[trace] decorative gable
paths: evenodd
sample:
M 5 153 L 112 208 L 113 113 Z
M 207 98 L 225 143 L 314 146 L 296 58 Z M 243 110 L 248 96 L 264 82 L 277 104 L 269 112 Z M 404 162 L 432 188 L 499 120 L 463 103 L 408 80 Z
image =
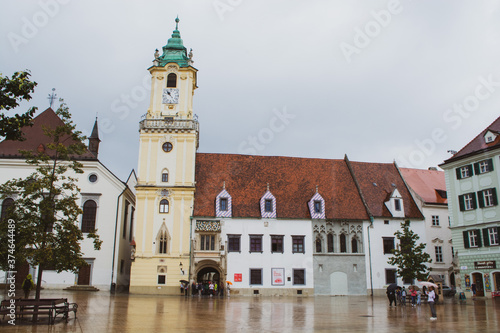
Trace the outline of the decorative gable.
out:
M 485 143 L 488 144 L 494 142 L 498 135 L 498 134 L 490 130 L 489 130 L 485 133 L 484 137 Z
M 385 204 L 387 208 L 393 217 L 403 217 L 405 216 L 404 212 L 404 208 L 402 196 L 401 195 L 397 189 L 394 189 L 394 190 L 390 196 L 389 195 L 389 200 L 385 202 Z
M 232 198 L 225 188 L 225 183 L 223 189 L 218 195 L 217 194 L 215 205 L 216 203 L 216 217 L 232 217 Z
M 269 184 L 266 192 L 262 197 L 260 200 L 260 204 L 261 216 L 263 218 L 276 218 L 276 200 L 274 196 L 269 190 Z
M 308 205 L 310 213 L 312 219 L 325 219 L 325 201 L 321 195 L 317 192 L 315 194 L 308 203 Z

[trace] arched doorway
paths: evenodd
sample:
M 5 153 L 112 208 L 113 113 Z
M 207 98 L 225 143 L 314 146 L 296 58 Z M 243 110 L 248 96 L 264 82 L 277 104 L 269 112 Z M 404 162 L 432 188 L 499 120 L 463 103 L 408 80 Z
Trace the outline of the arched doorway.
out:
M 472 283 L 476 285 L 476 296 L 480 296 L 478 297 L 484 296 L 484 289 L 483 282 L 483 278 L 481 273 L 473 273 L 472 276 Z
M 195 272 L 194 277 L 197 284 L 202 283 L 202 295 L 206 295 L 210 294 L 209 289 L 210 282 L 217 286 L 217 291 L 223 287 L 224 279 L 222 272 L 216 263 L 210 261 L 206 261 L 198 264 L 198 268 Z
M 493 291 L 500 291 L 500 272 L 494 272 L 492 275 L 492 279 L 493 283 L 492 288 Z

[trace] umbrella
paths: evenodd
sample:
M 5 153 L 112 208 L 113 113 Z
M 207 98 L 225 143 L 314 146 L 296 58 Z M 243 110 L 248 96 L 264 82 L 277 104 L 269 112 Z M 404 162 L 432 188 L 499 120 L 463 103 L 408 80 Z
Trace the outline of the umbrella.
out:
M 232 282 L 230 281 L 227 281 L 225 282 L 229 284 L 232 285 Z
M 396 283 L 394 283 L 390 284 L 387 288 L 387 291 L 396 290 L 398 286 L 397 285 Z
M 189 282 L 185 280 L 180 280 L 180 282 L 185 284 L 189 284 Z
M 438 284 L 437 286 L 435 283 L 427 281 L 422 281 L 424 282 L 419 282 L 419 284 L 420 284 L 427 287 L 431 287 L 438 288 Z

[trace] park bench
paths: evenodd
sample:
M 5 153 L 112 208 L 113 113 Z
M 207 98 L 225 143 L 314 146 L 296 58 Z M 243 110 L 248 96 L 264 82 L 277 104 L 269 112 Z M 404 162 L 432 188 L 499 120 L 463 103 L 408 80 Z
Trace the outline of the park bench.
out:
M 37 300 L 33 299 L 15 299 L 14 306 L 15 304 L 14 311 L 9 307 L 12 301 L 8 300 L 1 301 L 0 312 L 4 317 L 9 314 L 15 314 L 16 319 L 22 318 L 26 315 L 48 316 L 48 324 L 54 324 L 56 317 L 62 314 L 64 320 L 68 321 L 69 312 L 73 311 L 76 319 L 76 313 L 78 307 L 76 303 L 68 303 L 66 298 L 61 298 L 55 299 L 41 299 Z

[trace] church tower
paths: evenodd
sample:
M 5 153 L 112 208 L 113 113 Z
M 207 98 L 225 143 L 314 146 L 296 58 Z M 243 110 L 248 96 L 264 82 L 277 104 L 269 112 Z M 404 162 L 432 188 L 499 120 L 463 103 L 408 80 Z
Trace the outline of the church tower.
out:
M 189 280 L 190 254 L 190 219 L 194 202 L 195 180 L 195 159 L 199 136 L 199 125 L 193 113 L 193 97 L 197 84 L 196 79 L 197 71 L 192 65 L 192 52 L 187 53 L 178 29 L 179 18 L 176 18 L 176 26 L 161 55 L 156 49 L 153 66 L 148 69 L 151 74 L 151 93 L 150 104 L 145 118 L 140 123 L 140 140 L 138 170 L 135 237 L 131 245 L 136 248 L 132 251 L 133 261 L 131 272 L 130 293 L 179 294 L 179 280 Z

